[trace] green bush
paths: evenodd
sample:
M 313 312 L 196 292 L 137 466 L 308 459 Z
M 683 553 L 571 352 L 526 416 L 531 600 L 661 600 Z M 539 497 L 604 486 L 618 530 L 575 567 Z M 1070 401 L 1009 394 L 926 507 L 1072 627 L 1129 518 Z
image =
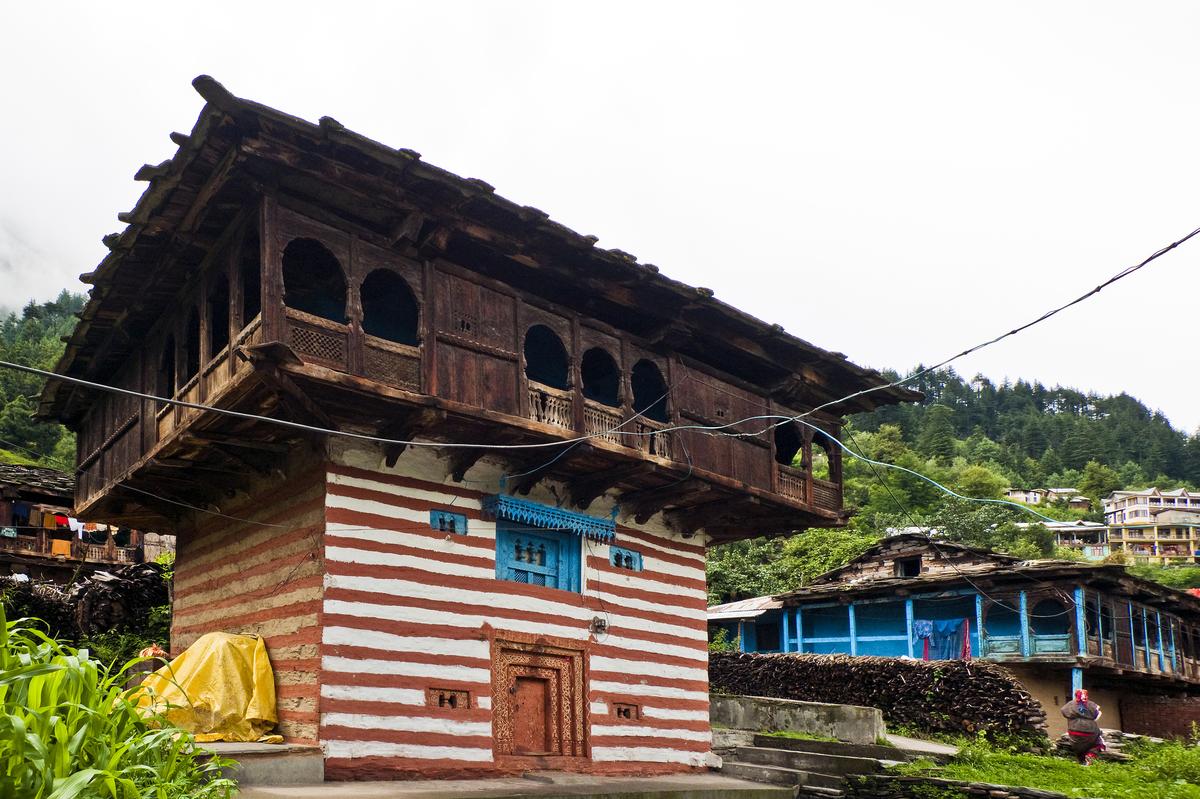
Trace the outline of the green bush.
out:
M 155 728 L 155 720 L 144 719 L 123 687 L 128 667 L 109 667 L 90 656 L 89 651 L 63 645 L 22 621 L 8 622 L 0 607 L 0 796 L 36 799 L 173 799 L 185 797 L 212 799 L 232 797 L 234 782 L 219 777 L 222 760 L 199 761 L 200 754 L 191 735 L 173 728 Z

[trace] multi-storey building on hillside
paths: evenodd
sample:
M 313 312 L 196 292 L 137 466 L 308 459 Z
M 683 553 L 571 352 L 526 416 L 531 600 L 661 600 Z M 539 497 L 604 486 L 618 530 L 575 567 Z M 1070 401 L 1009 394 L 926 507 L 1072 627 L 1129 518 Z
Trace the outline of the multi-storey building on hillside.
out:
M 1117 491 L 1104 500 L 1105 518 L 1109 525 L 1108 536 L 1112 551 L 1123 553 L 1130 562 L 1166 565 L 1200 563 L 1200 492 L 1190 492 L 1184 489 L 1165 491 L 1152 488 L 1142 491 Z
M 173 134 L 175 157 L 137 172 L 150 186 L 107 244 L 112 252 L 85 280 L 95 287 L 57 368 L 60 373 L 190 403 L 175 405 L 50 381 L 40 409 L 78 432 L 80 514 L 178 531 L 172 647 L 176 652 L 210 630 L 253 633 L 265 638 L 278 681 L 280 728 L 289 741 L 322 745 L 328 777 L 476 775 L 541 768 L 640 773 L 700 768 L 709 762 L 705 545 L 845 523 L 838 437 L 843 415 L 916 397 L 879 376 L 713 299 L 712 292 L 667 279 L 656 268 L 550 221 L 544 212 L 503 199 L 485 181 L 457 176 L 349 131 L 330 117 L 313 124 L 235 97 L 208 77 L 194 83 L 207 102 L 191 134 Z M 814 451 L 824 453 L 829 472 L 814 473 Z M 774 428 L 740 419 L 780 417 Z

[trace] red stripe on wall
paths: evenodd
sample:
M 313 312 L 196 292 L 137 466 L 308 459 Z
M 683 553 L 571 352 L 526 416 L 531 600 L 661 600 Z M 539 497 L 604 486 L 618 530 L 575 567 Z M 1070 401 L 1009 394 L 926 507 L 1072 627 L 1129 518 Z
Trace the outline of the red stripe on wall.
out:
M 417 535 L 432 539 L 444 539 L 446 534 L 419 523 L 361 511 L 334 507 L 330 507 L 325 510 L 326 523 L 365 528 L 382 531 L 389 530 Z M 455 537 L 456 543 L 462 546 L 491 551 L 495 548 L 491 538 L 486 539 L 468 535 Z
M 666 590 L 673 588 L 685 588 L 702 592 L 708 591 L 704 578 L 688 578 L 661 572 L 643 571 L 635 573 L 636 577 L 662 584 Z M 616 577 L 628 577 L 632 574 L 628 570 L 616 569 L 607 559 L 595 556 L 588 556 L 587 561 L 588 568 Z M 701 576 L 704 572 L 698 572 Z
M 321 728 L 322 736 L 342 741 L 376 741 L 380 742 L 429 746 L 451 746 L 465 748 L 478 748 L 492 750 L 492 740 L 491 736 L 475 736 L 441 733 L 400 731 L 363 727 L 351 727 L 322 724 Z
M 398 543 L 388 543 L 354 538 L 338 535 L 338 531 L 335 530 L 325 535 L 325 547 L 339 547 L 377 553 L 419 557 L 441 563 L 448 562 L 468 566 L 491 569 L 495 567 L 494 557 L 485 557 L 454 553 L 436 552 L 430 550 Z M 390 530 L 381 530 L 381 532 L 390 532 Z
M 486 493 L 462 487 L 427 481 L 397 475 L 378 472 L 331 462 L 327 464 L 327 468 L 330 473 L 382 483 L 399 487 L 438 492 L 470 499 L 481 499 Z

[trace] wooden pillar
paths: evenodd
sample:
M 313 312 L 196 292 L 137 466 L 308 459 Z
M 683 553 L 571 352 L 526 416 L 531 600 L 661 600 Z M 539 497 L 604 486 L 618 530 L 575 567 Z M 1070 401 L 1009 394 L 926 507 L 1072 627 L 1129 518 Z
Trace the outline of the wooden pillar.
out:
M 796 632 L 796 652 L 800 653 L 804 653 L 804 643 L 802 623 L 803 620 L 801 608 L 797 607 L 794 612 L 794 624 Z
M 1133 607 L 1131 602 L 1127 602 L 1127 615 L 1129 623 L 1130 649 L 1130 661 L 1129 665 L 1136 668 L 1137 663 L 1136 646 L 1136 640 L 1134 622 Z
M 783 607 L 780 613 L 780 650 L 783 654 L 789 652 L 788 608 Z
M 1165 659 L 1163 643 L 1162 624 L 1161 612 L 1156 609 L 1156 618 L 1157 650 L 1159 671 L 1165 671 Z
M 357 234 L 349 237 L 348 248 L 348 263 L 344 265 L 343 272 L 346 282 L 346 305 L 345 312 L 347 319 L 348 342 L 347 355 L 347 370 L 353 374 L 363 374 L 364 347 L 363 314 L 360 292 L 363 276 L 359 267 L 360 255 L 360 244 Z
M 1077 654 L 1082 656 L 1087 654 L 1086 617 L 1086 595 L 1082 586 L 1077 586 L 1074 590 L 1075 614 L 1076 641 L 1077 647 Z
M 908 657 L 915 658 L 914 623 L 914 600 L 908 597 L 905 602 L 906 623 L 907 635 L 907 651 Z
M 850 635 L 850 653 L 852 656 L 857 655 L 856 614 L 855 609 L 855 605 L 852 601 L 848 607 L 849 637 Z
M 273 196 L 264 194 L 260 208 L 259 229 L 260 252 L 262 340 L 268 342 L 285 340 L 284 289 L 281 256 L 278 239 L 279 233 L 277 222 L 277 202 Z
M 1144 666 L 1147 671 L 1151 670 L 1151 649 L 1149 639 L 1149 635 L 1148 618 L 1144 607 L 1141 610 L 1143 633 L 1144 651 Z
M 742 652 L 746 652 L 745 623 L 744 619 L 738 619 L 737 636 L 738 651 Z
M 1168 617 L 1168 627 L 1170 635 L 1170 651 L 1171 669 L 1173 673 L 1178 673 L 1178 667 L 1176 649 L 1176 641 L 1175 630 L 1176 624 L 1175 619 Z
M 1028 599 L 1026 591 L 1020 591 L 1019 598 L 1020 630 L 1021 642 L 1021 651 L 1022 657 L 1029 658 L 1031 653 L 1030 622 L 1028 612 Z
M 984 629 L 983 622 L 983 598 L 982 594 L 977 593 L 975 597 L 976 613 L 976 634 L 978 642 L 978 646 L 977 657 L 983 658 L 986 654 L 985 649 Z
M 1079 667 L 1072 668 L 1072 683 L 1071 694 L 1073 698 L 1076 691 L 1083 689 L 1083 669 Z

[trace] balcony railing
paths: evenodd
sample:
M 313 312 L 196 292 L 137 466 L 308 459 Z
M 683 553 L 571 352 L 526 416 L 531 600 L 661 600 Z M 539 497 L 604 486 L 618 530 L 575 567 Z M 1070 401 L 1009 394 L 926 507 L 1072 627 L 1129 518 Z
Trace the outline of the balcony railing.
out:
M 530 419 L 537 422 L 567 429 L 573 429 L 572 406 L 572 396 L 570 392 L 532 382 L 528 383 L 528 415 Z
M 807 493 L 806 488 L 807 484 L 806 475 L 803 471 L 781 464 L 777 464 L 778 480 L 778 493 L 790 499 L 800 502 L 807 502 Z
M 608 406 L 589 400 L 584 400 L 584 433 L 616 444 L 629 444 L 630 436 L 621 435 L 625 428 L 615 432 L 615 428 L 621 425 L 622 417 L 620 409 Z
M 104 544 L 91 544 L 75 540 L 64 540 L 54 539 L 48 536 L 18 536 L 14 538 L 0 537 L 0 553 L 57 559 L 65 561 L 81 561 L 113 564 L 138 562 L 138 548 L 111 546 Z

